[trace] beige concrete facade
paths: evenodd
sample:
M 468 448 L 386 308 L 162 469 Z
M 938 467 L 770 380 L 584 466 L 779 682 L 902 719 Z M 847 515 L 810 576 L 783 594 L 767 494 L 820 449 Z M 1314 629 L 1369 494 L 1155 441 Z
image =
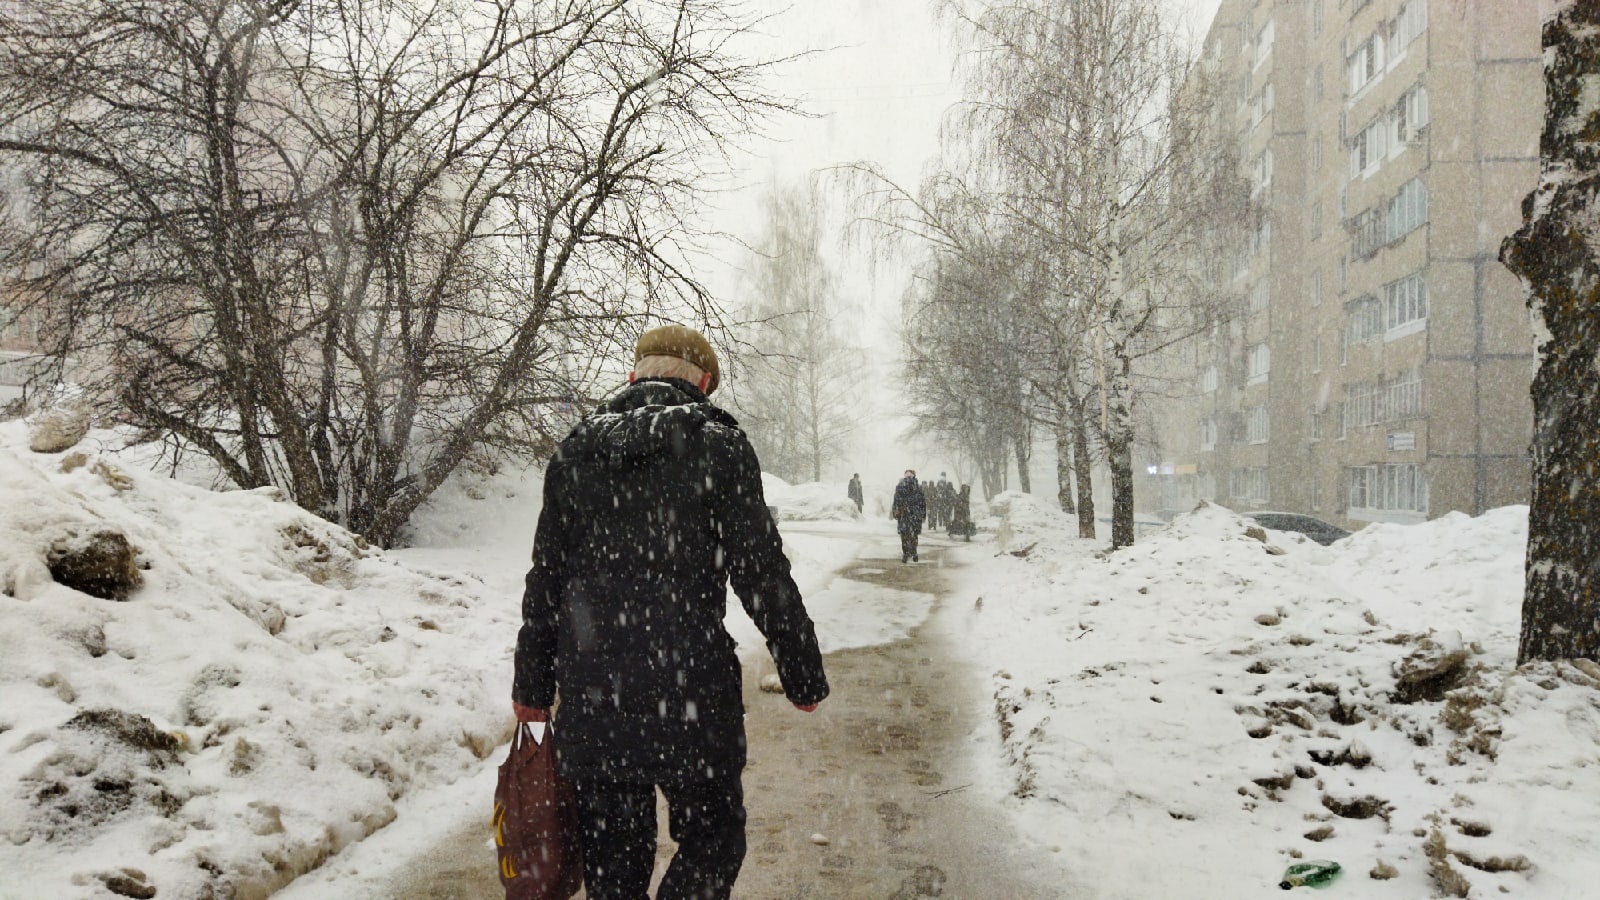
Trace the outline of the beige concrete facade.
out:
M 1195 396 L 1164 407 L 1158 418 L 1143 506 L 1174 508 L 1203 497 L 1243 510 L 1270 509 L 1309 513 L 1353 528 L 1371 521 L 1417 522 L 1457 510 L 1471 513 L 1528 499 L 1533 355 L 1523 289 L 1496 258 L 1501 240 L 1519 225 L 1521 200 L 1537 184 L 1544 95 L 1537 4 L 1482 0 L 1223 0 L 1203 52 L 1250 103 L 1224 102 L 1221 125 L 1234 129 L 1257 188 L 1258 217 L 1270 225 L 1270 244 L 1253 221 L 1239 231 L 1245 258 L 1227 292 L 1237 297 L 1235 317 L 1179 356 L 1194 369 Z M 1273 102 L 1263 115 L 1259 98 L 1269 91 Z

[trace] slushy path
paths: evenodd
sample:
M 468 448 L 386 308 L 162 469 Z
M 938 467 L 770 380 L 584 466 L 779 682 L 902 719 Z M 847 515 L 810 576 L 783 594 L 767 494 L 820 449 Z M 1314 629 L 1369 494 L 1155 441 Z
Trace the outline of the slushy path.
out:
M 833 695 L 810 716 L 793 709 L 781 696 L 756 690 L 759 675 L 772 669 L 769 659 L 745 674 L 750 763 L 745 773 L 749 850 L 734 896 L 754 900 L 801 898 L 1055 898 L 1091 895 L 1069 884 L 1054 854 L 1040 846 L 1066 838 L 1030 842 L 1017 835 L 1009 819 L 963 775 L 974 738 L 994 727 L 983 675 L 965 668 L 952 651 L 942 617 L 955 615 L 944 578 L 947 543 L 925 537 L 922 564 L 901 566 L 895 537 L 863 531 L 861 557 L 839 572 L 841 577 L 936 597 L 930 620 L 899 642 L 832 653 L 825 658 Z M 421 858 L 396 867 L 390 897 L 411 900 L 497 900 L 502 897 L 486 823 L 474 822 Z M 666 834 L 663 808 L 657 877 L 674 847 Z

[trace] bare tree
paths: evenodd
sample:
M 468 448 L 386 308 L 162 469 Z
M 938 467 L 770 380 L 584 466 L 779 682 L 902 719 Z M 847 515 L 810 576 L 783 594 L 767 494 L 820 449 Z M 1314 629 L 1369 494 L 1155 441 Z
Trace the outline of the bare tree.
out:
M 846 305 L 825 254 L 827 200 L 814 180 L 804 184 L 775 186 L 764 198 L 765 233 L 753 250 L 751 299 L 744 311 L 753 319 L 742 335 L 754 351 L 732 384 L 733 406 L 770 471 L 794 481 L 820 481 L 827 465 L 841 457 L 854 441 L 862 414 L 859 381 L 862 370 L 861 349 L 848 340 L 842 319 Z
M 1503 243 L 1500 259 L 1529 285 L 1529 305 L 1541 330 L 1537 347 L 1540 363 L 1531 390 L 1534 404 L 1533 477 L 1519 661 L 1571 658 L 1600 659 L 1600 433 L 1594 425 L 1600 421 L 1600 217 L 1600 152 L 1591 137 L 1600 108 L 1590 87 L 1600 76 L 1600 5 L 1582 0 L 1546 0 L 1543 30 L 1547 113 L 1541 140 L 1542 177 L 1540 186 L 1524 200 L 1524 226 Z
M 712 0 L 426 0 L 411 5 L 365 0 L 18 0 L 0 14 L 0 147 L 26 165 L 37 228 L 13 253 L 60 261 L 32 278 L 51 351 L 104 362 L 89 388 L 110 409 L 206 455 L 238 486 L 281 485 L 299 504 L 388 544 L 415 508 L 471 453 L 536 449 L 549 439 L 548 411 L 589 391 L 596 364 L 652 318 L 717 319 L 708 295 L 684 267 L 697 188 L 723 142 L 775 103 L 757 87 L 762 68 L 730 57 L 727 43 L 743 26 L 736 6 Z
M 978 159 L 995 173 L 991 188 L 1015 239 L 1028 247 L 1038 275 L 1030 312 L 1040 336 L 1036 387 L 1053 408 L 1058 448 L 1086 443 L 1072 431 L 1094 426 L 1111 475 L 1113 548 L 1133 541 L 1132 453 L 1142 372 L 1137 362 L 1189 334 L 1198 319 L 1186 259 L 1192 257 L 1193 223 L 1216 213 L 1178 181 L 1181 160 L 1195 156 L 1211 94 L 1189 78 L 1191 72 L 1175 29 L 1156 0 L 1084 0 L 1067 5 L 1035 0 L 993 5 L 950 0 L 945 5 L 969 29 L 972 43 L 966 80 L 969 102 L 958 124 Z M 1080 524 L 1092 535 L 1092 506 L 1086 516 L 1080 484 Z
M 902 334 L 909 409 L 917 424 L 912 431 L 936 437 L 976 468 L 987 498 L 1005 489 L 1009 461 L 1014 458 L 1026 491 L 1032 436 L 1031 386 L 1010 301 L 1019 288 L 1014 265 L 1018 258 L 999 230 L 1005 224 L 995 218 L 989 195 L 975 189 L 942 157 L 914 192 L 897 184 L 878 168 L 865 162 L 846 167 L 840 173 L 855 196 L 858 229 L 882 249 L 912 255 L 915 275 L 902 300 Z M 946 147 L 958 156 L 961 147 Z

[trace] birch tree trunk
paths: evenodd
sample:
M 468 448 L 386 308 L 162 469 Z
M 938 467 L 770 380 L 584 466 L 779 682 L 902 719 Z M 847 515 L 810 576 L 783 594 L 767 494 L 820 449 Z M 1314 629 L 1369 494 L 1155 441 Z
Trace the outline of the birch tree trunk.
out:
M 1106 399 L 1105 444 L 1110 475 L 1112 500 L 1112 550 L 1132 545 L 1134 541 L 1134 493 L 1132 459 L 1132 449 L 1135 437 L 1133 411 L 1132 363 L 1125 340 L 1112 340 L 1105 382 Z
M 1600 124 L 1600 104 L 1591 86 L 1600 76 L 1600 1 L 1546 2 L 1543 32 L 1547 113 L 1541 143 L 1542 183 L 1524 202 L 1524 226 L 1501 245 L 1501 260 L 1527 283 L 1535 327 L 1541 330 L 1537 347 L 1539 366 L 1531 388 L 1534 405 L 1533 478 L 1519 661 L 1570 658 L 1600 659 L 1600 427 L 1600 274 L 1597 245 L 1600 240 L 1600 148 L 1592 138 Z
M 1077 510 L 1073 499 L 1072 480 L 1073 476 L 1072 461 L 1072 442 L 1073 432 L 1069 411 L 1063 406 L 1058 406 L 1053 426 L 1056 455 L 1056 474 L 1058 486 L 1058 501 L 1063 512 L 1074 515 Z
M 1078 503 L 1077 510 L 1081 538 L 1092 539 L 1096 537 L 1092 474 L 1093 459 L 1089 448 L 1089 430 L 1087 402 L 1083 396 L 1077 394 L 1071 398 L 1073 422 L 1074 462 Z

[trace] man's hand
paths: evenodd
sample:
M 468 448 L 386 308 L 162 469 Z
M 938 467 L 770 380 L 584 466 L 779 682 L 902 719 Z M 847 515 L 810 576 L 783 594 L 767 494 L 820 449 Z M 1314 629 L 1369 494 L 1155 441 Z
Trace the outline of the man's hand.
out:
M 518 723 L 541 723 L 549 721 L 549 709 L 529 707 L 513 701 L 513 709 Z
M 795 708 L 803 712 L 810 713 L 816 710 L 819 704 L 802 705 L 797 703 L 793 704 Z

